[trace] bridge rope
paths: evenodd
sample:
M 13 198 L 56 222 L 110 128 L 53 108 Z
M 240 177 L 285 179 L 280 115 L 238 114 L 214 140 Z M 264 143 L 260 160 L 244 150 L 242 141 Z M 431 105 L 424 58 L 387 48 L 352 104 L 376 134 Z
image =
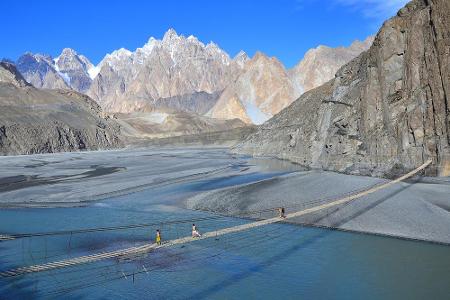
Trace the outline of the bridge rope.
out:
M 154 244 L 146 244 L 139 246 L 114 251 L 97 253 L 97 254 L 83 256 L 74 258 L 36 265 L 21 267 L 14 269 L 0 272 L 0 277 L 12 277 L 32 273 L 46 271 L 83 264 L 95 262 L 102 260 L 116 258 L 125 258 L 137 255 L 144 254 L 156 249 L 165 248 L 211 238 L 216 238 L 220 236 L 247 230 L 259 227 L 284 221 L 284 220 L 298 217 L 340 205 L 345 204 L 362 197 L 386 188 L 411 177 L 428 167 L 433 162 L 429 160 L 419 167 L 404 175 L 396 179 L 373 187 L 367 190 L 327 203 L 309 208 L 285 215 L 285 218 L 276 217 L 226 228 L 215 231 L 205 233 L 200 237 L 195 238 L 189 237 L 185 237 L 174 239 L 160 245 Z
M 123 273 L 116 270 L 113 272 L 108 272 L 109 277 L 96 279 L 98 276 L 92 280 L 77 280 L 68 284 L 65 282 L 64 287 L 61 289 L 53 290 L 51 285 L 44 287 L 45 291 L 42 292 L 47 296 L 57 296 L 69 293 L 73 291 L 90 287 L 103 285 L 114 280 L 118 280 L 142 274 L 143 275 L 153 272 L 177 272 L 181 270 L 175 267 L 172 264 L 160 266 L 161 265 L 156 266 L 146 263 L 142 263 L 140 267 L 137 267 L 130 271 Z M 201 262 L 212 259 L 218 258 L 222 255 L 227 253 L 232 250 L 237 251 L 241 249 L 254 249 L 260 253 L 263 248 L 261 244 L 266 242 L 268 235 L 265 231 L 259 231 L 259 232 L 241 237 L 230 239 L 235 245 L 225 247 L 224 249 L 212 254 L 204 250 L 195 250 L 187 251 L 198 256 L 195 258 L 189 258 L 188 260 L 191 264 L 188 270 L 192 270 L 192 263 Z M 298 227 L 295 227 L 286 233 L 293 233 L 302 229 Z M 165 253 L 165 257 L 172 257 L 176 258 L 178 254 Z M 271 237 L 271 240 L 276 240 L 284 238 L 281 234 L 276 237 Z M 107 266 L 97 267 L 97 269 L 111 268 L 111 265 Z M 270 231 L 269 233 L 274 233 L 280 230 L 277 228 Z M 251 240 L 245 243 L 242 243 L 243 240 Z M 234 265 L 240 264 L 241 262 L 234 262 Z M 228 264 L 228 266 L 232 266 L 233 264 Z M 182 254 L 186 254 L 185 250 Z
M 87 228 L 83 229 L 54 231 L 46 232 L 24 233 L 10 234 L 6 234 L 0 235 L 0 241 L 14 240 L 23 238 L 38 237 L 65 235 L 81 234 L 90 233 L 112 231 L 135 229 L 142 228 L 158 226 L 168 226 L 178 224 L 194 223 L 203 221 L 219 219 L 229 217 L 231 216 L 216 214 L 214 216 L 210 216 L 197 218 L 176 220 L 152 223 L 132 224 L 116 226 L 104 227 Z M 249 216 L 260 213 L 273 211 L 276 208 L 267 208 L 262 210 L 254 211 L 250 211 L 244 212 L 234 215 L 234 217 L 244 217 Z

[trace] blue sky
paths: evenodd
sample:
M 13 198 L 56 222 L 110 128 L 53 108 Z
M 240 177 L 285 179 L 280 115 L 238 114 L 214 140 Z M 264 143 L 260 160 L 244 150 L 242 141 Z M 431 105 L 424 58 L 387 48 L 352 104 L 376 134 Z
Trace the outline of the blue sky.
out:
M 163 1 L 145 0 L 81 0 L 75 1 L 63 0 L 31 1 L 0 0 L 2 39 L 0 56 L 15 60 L 26 51 L 46 53 L 56 57 L 64 47 L 69 47 L 85 55 L 95 64 L 99 62 L 105 54 L 122 47 L 132 50 L 142 46 L 150 36 L 161 39 L 166 29 L 173 28 L 180 34 L 197 36 L 203 42 L 213 41 L 233 56 L 242 49 L 251 56 L 258 50 L 280 59 L 287 67 L 291 67 L 299 61 L 307 50 L 321 44 L 332 46 L 349 45 L 354 39 L 363 39 L 369 35 L 374 34 L 385 19 L 395 14 L 408 0 L 218 0 L 167 0 Z

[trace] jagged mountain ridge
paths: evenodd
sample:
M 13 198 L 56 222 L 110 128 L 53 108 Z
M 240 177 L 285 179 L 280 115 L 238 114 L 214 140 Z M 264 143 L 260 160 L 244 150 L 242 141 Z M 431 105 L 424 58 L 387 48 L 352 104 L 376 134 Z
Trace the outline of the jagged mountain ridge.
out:
M 397 16 L 385 22 L 368 51 L 363 53 L 340 69 L 333 80 L 308 92 L 263 125 L 236 147 L 235 151 L 255 155 L 268 155 L 290 160 L 309 166 L 349 173 L 380 176 L 391 176 L 416 167 L 428 159 L 433 159 L 435 168 L 429 169 L 430 174 L 448 175 L 450 152 L 449 108 L 450 82 L 450 2 L 445 0 L 413 0 L 398 12 Z
M 337 68 L 367 48 L 370 41 L 356 42 L 349 47 L 330 48 L 323 46 L 310 50 L 305 57 L 295 68 L 288 70 L 275 58 L 270 58 L 259 51 L 251 60 L 243 50 L 233 58 L 212 42 L 206 45 L 193 36 L 185 37 L 170 29 L 161 40 L 152 38 L 142 47 L 132 52 L 122 48 L 106 55 L 97 66 L 93 66 L 87 58 L 66 47 L 56 59 L 44 55 L 27 53 L 18 60 L 18 67 L 28 81 L 39 88 L 70 88 L 89 95 L 107 111 L 124 113 L 137 112 L 152 106 L 156 109 L 166 103 L 183 111 L 198 113 L 220 119 L 231 119 L 238 118 L 247 123 L 261 124 L 295 100 L 303 91 L 315 86 L 332 77 Z M 205 104 L 215 105 L 207 110 Z
M 98 66 L 99 73 L 95 78 L 88 93 L 109 111 L 120 112 L 129 112 L 138 110 L 150 102 L 163 98 L 168 98 L 177 96 L 190 95 L 201 92 L 212 94 L 222 91 L 225 87 L 239 75 L 242 70 L 246 55 L 240 55 L 233 59 L 225 52 L 212 42 L 206 45 L 193 36 L 186 37 L 179 35 L 171 28 L 164 36 L 162 40 L 151 39 L 142 47 L 133 52 L 124 49 L 120 49 L 106 56 Z

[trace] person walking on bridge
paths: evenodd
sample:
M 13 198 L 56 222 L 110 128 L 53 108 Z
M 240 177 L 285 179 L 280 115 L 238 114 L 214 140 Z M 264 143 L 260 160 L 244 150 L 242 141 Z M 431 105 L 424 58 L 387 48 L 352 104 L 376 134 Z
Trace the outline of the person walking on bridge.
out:
M 201 237 L 201 235 L 197 229 L 195 224 L 192 224 L 192 236 L 193 238 L 200 237 Z
M 156 232 L 156 237 L 155 241 L 157 245 L 161 245 L 161 233 L 159 229 L 157 229 Z
M 279 213 L 279 217 L 282 218 L 286 218 L 285 213 L 285 208 L 283 207 L 279 207 L 281 208 L 278 208 Z

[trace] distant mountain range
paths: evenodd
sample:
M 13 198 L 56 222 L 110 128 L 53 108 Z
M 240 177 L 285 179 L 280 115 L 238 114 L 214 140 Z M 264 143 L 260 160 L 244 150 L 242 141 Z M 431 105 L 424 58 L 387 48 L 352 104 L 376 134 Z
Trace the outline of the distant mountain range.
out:
M 294 69 L 288 70 L 275 58 L 270 58 L 259 51 L 251 60 L 243 51 L 232 58 L 214 43 L 204 44 L 194 36 L 184 37 L 170 28 L 161 40 L 152 38 L 142 47 L 132 52 L 123 48 L 106 55 L 96 67 L 84 56 L 69 48 L 64 49 L 58 57 L 54 58 L 47 55 L 26 53 L 16 61 L 17 68 L 26 80 L 37 88 L 60 89 L 71 89 L 88 95 L 100 104 L 105 111 L 116 113 L 129 113 L 167 108 L 222 119 L 240 119 L 247 123 L 261 124 L 298 98 L 302 93 L 316 87 L 333 78 L 337 70 L 369 47 L 373 39 L 370 37 L 364 42 L 355 41 L 350 47 L 331 48 L 323 46 L 310 50 Z

